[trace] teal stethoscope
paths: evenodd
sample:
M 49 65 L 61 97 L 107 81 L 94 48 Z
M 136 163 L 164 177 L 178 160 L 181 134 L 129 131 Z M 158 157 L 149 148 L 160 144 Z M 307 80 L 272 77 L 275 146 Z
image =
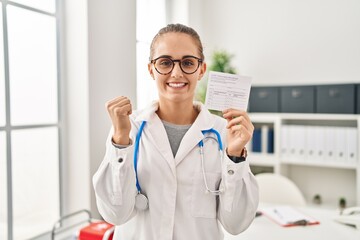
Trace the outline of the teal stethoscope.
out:
M 224 189 L 215 190 L 211 190 L 208 186 L 204 166 L 204 153 L 203 149 L 204 145 L 204 141 L 202 140 L 208 139 L 212 139 L 218 143 L 219 147 L 221 162 L 223 162 L 223 146 L 220 133 L 213 128 L 206 130 L 202 130 L 204 137 L 198 144 L 200 151 L 202 173 L 206 190 L 206 192 L 216 195 L 219 195 Z M 139 145 L 141 137 L 146 121 L 143 121 L 136 136 L 133 163 L 134 161 L 134 166 L 136 181 L 136 186 L 138 192 L 135 199 L 135 207 L 140 210 L 146 210 L 148 207 L 148 198 L 141 192 L 141 188 L 138 179 L 137 166 L 139 149 Z M 208 134 L 213 134 L 217 136 L 215 137 L 210 135 Z

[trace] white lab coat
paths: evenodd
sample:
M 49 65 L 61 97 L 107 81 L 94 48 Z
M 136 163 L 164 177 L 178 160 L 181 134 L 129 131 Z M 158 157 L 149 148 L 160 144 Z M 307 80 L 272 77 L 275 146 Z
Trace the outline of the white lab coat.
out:
M 138 178 L 143 193 L 149 198 L 149 209 L 144 211 L 137 210 L 134 206 L 135 198 L 137 193 L 133 161 L 134 145 L 121 149 L 114 147 L 111 142 L 111 131 L 106 144 L 106 153 L 103 161 L 92 179 L 96 195 L 98 210 L 105 220 L 113 224 L 117 225 L 114 239 L 119 240 L 141 239 L 154 240 L 173 239 L 200 240 L 218 240 L 223 239 L 222 225 L 225 230 L 232 234 L 238 234 L 246 229 L 253 220 L 258 204 L 258 187 L 255 179 L 250 170 L 248 161 L 235 164 L 224 153 L 224 162 L 221 163 L 218 143 L 212 139 L 204 139 L 204 162 L 207 181 L 210 189 L 224 188 L 224 192 L 217 196 L 206 192 L 202 171 L 198 144 L 204 137 L 201 131 L 213 128 L 220 132 L 225 150 L 226 146 L 226 120 L 212 114 L 200 103 L 194 103 L 200 112 L 197 118 L 182 140 L 177 153 L 174 159 L 164 126 L 156 113 L 159 104 L 155 102 L 143 111 L 134 112 L 130 117 L 132 126 L 131 137 L 134 143 L 141 121 L 147 121 L 142 133 L 139 147 L 138 164 Z

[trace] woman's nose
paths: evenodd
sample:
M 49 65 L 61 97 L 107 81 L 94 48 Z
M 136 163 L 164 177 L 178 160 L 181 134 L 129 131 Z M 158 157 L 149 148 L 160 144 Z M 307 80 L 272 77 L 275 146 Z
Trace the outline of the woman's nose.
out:
M 180 78 L 183 77 L 183 73 L 180 67 L 180 63 L 179 62 L 175 62 L 174 65 L 174 67 L 171 73 L 171 76 L 176 78 Z

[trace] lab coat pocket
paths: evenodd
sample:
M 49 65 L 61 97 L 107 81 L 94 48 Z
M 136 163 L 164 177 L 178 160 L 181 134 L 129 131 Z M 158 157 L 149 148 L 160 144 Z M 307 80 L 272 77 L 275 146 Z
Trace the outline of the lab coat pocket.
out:
M 198 173 L 194 175 L 192 191 L 191 208 L 191 213 L 193 217 L 216 218 L 216 202 L 217 196 L 207 191 L 204 180 L 203 173 Z M 207 184 L 210 190 L 218 190 L 219 186 L 221 175 L 220 173 L 206 173 L 206 178 Z

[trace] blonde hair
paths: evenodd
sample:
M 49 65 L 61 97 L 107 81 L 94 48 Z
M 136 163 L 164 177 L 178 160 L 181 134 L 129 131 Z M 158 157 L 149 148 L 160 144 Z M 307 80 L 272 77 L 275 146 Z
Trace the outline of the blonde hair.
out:
M 154 46 L 159 37 L 167 33 L 183 33 L 187 34 L 192 37 L 195 41 L 197 45 L 201 60 L 202 59 L 204 59 L 203 48 L 202 43 L 198 34 L 193 28 L 186 26 L 182 24 L 168 24 L 167 26 L 159 30 L 159 31 L 154 37 L 151 43 L 150 48 L 150 55 L 149 60 L 152 60 L 154 53 Z

